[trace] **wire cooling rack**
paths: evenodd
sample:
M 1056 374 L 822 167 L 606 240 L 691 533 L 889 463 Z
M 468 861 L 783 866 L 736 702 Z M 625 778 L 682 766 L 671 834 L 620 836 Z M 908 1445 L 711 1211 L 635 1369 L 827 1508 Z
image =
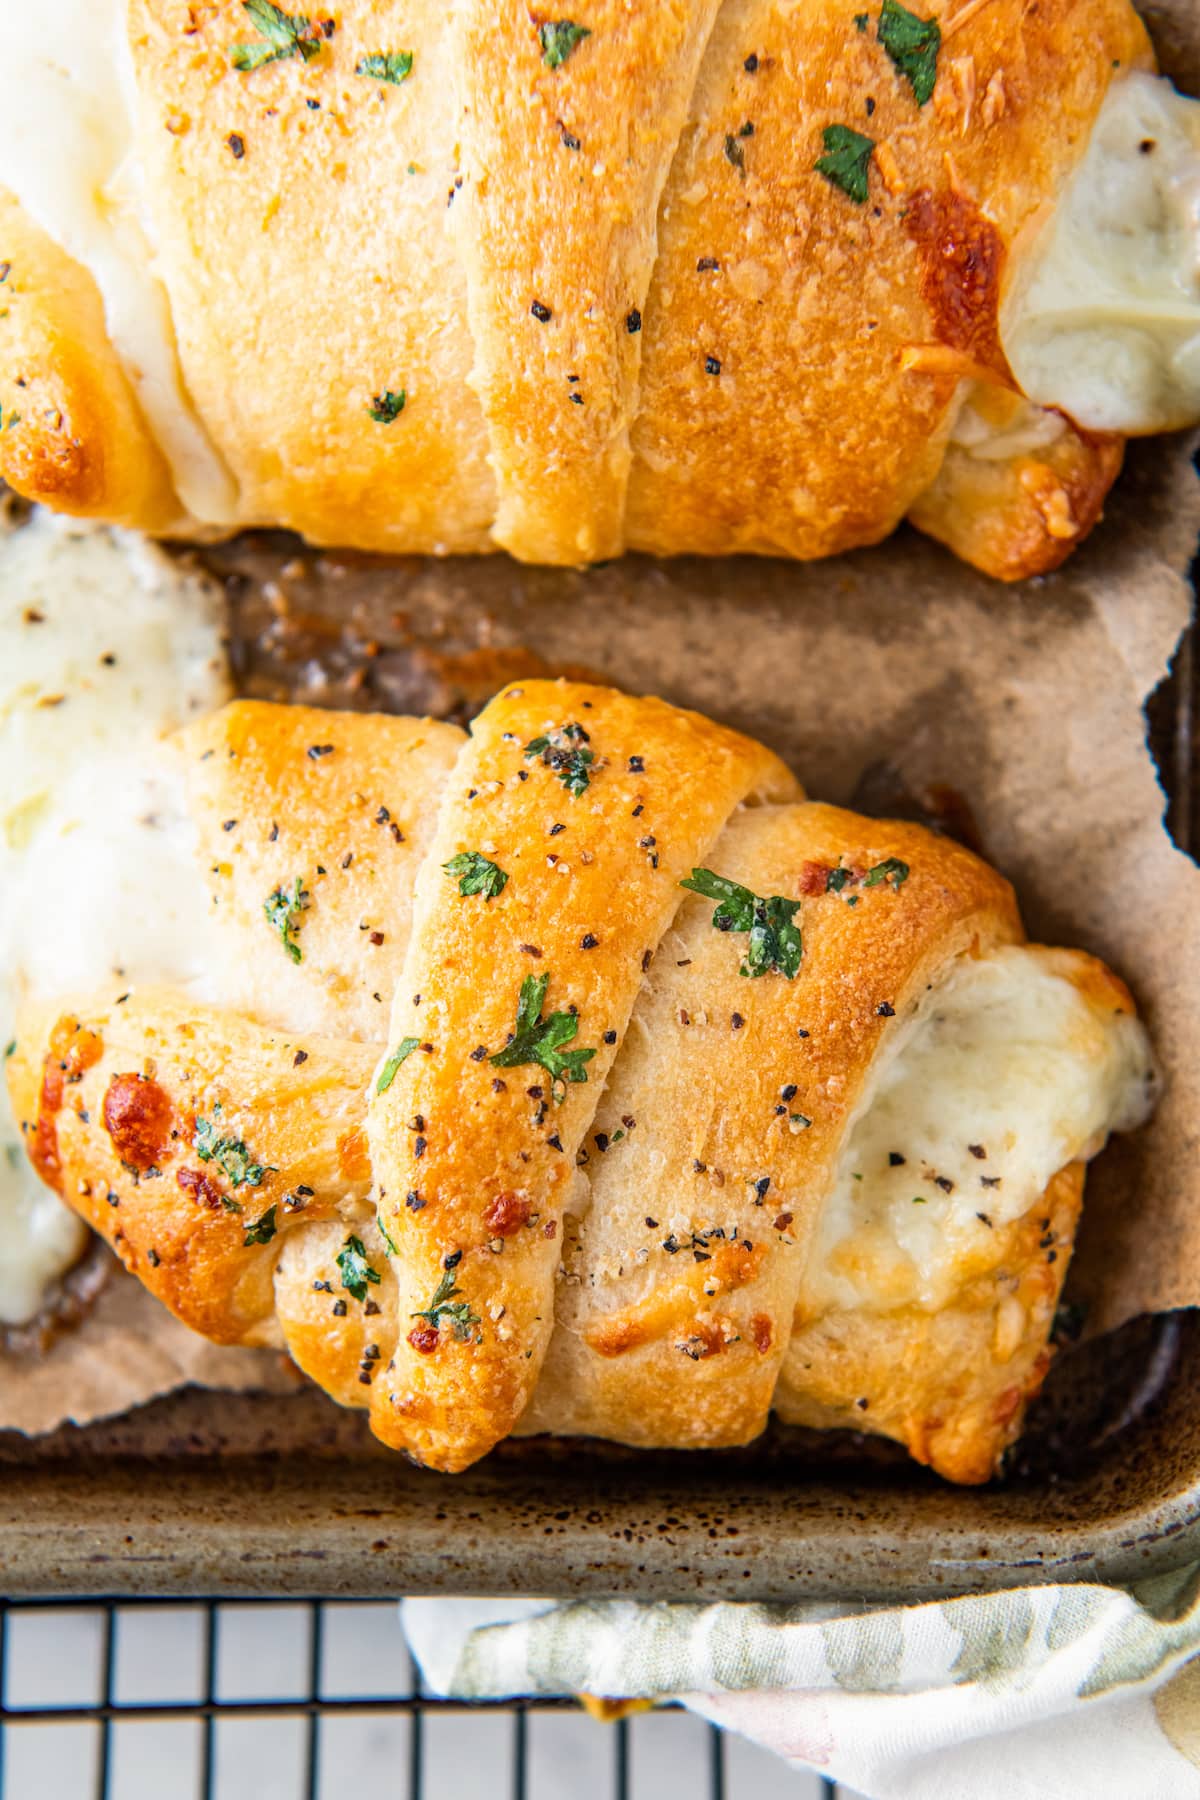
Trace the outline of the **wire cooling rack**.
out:
M 604 1725 L 583 1714 L 571 1696 L 526 1702 L 464 1702 L 427 1695 L 403 1642 L 394 1603 L 254 1602 L 0 1601 L 0 1800 L 312 1800 L 334 1800 L 383 1777 L 383 1792 L 400 1800 L 426 1800 L 450 1792 L 459 1800 L 635 1800 L 785 1800 L 851 1800 L 831 1782 L 790 1772 L 772 1758 L 671 1707 Z

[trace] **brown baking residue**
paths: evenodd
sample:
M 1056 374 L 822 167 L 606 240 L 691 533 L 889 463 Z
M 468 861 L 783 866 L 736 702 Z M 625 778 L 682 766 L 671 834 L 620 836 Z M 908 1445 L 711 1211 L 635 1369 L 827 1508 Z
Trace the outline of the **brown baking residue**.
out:
M 64 1015 L 54 1024 L 44 1062 L 37 1117 L 30 1158 L 41 1179 L 62 1194 L 62 1169 L 58 1143 L 57 1116 L 62 1106 L 67 1086 L 79 1081 L 84 1073 L 98 1061 L 103 1052 L 103 1039 L 71 1015 Z
M 933 334 L 938 343 L 966 354 L 972 361 L 1015 386 L 1000 340 L 998 314 L 1001 278 L 1007 251 L 997 227 L 985 217 L 973 200 L 959 191 L 920 189 L 909 198 L 905 222 L 908 233 L 922 252 L 921 292 L 932 316 Z
M 169 1152 L 173 1109 L 170 1096 L 157 1082 L 135 1073 L 123 1073 L 111 1077 L 103 1102 L 103 1121 L 120 1161 L 141 1172 L 148 1170 Z

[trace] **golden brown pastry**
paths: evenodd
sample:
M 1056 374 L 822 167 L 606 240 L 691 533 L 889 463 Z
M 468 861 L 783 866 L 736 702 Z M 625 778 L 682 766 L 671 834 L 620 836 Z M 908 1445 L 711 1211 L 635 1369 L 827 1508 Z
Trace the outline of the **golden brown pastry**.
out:
M 766 749 L 694 714 L 579 683 L 528 680 L 502 691 L 465 735 L 448 726 L 239 701 L 180 734 L 218 947 L 207 1001 L 152 987 L 71 998 L 23 1018 L 8 1072 L 15 1113 L 36 1168 L 184 1321 L 223 1343 L 280 1344 L 338 1400 L 368 1408 L 377 1435 L 438 1469 L 461 1469 L 510 1432 L 556 1431 L 685 1448 L 746 1443 L 777 1408 L 785 1418 L 885 1432 L 954 1480 L 989 1476 L 1046 1371 L 1051 1319 L 1070 1256 L 1086 1158 L 1147 1110 L 1152 1058 L 1126 989 L 1089 956 L 1026 946 L 1010 886 L 968 851 L 915 825 L 883 823 L 801 799 L 792 777 Z M 388 1036 L 377 1022 L 384 968 L 392 985 Z
M 882 0 L 860 13 L 842 0 L 695 0 L 672 6 L 589 0 L 577 20 L 545 17 L 516 2 L 451 6 L 363 0 L 303 15 L 256 0 L 127 0 L 133 107 L 121 128 L 129 155 L 105 189 L 117 242 L 13 166 L 0 221 L 4 305 L 0 318 L 0 476 L 62 510 L 158 529 L 216 533 L 249 524 L 286 524 L 311 540 L 393 552 L 507 550 L 528 561 L 577 564 L 636 550 L 818 557 L 882 539 L 905 515 L 985 570 L 1008 579 L 1053 568 L 1094 525 L 1121 462 L 1121 429 L 1096 430 L 1022 397 L 1005 352 L 1004 309 L 1023 285 L 1112 87 L 1154 63 L 1130 0 L 931 0 L 916 11 Z M 163 296 L 159 375 L 150 381 L 118 324 L 130 280 Z M 965 407 L 989 441 L 955 435 Z

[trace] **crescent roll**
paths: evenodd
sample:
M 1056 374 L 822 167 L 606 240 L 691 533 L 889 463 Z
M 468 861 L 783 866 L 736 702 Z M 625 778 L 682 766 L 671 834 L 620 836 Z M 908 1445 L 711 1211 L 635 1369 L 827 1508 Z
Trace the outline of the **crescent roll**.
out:
M 1052 1317 L 1070 1258 L 1086 1163 L 1112 1130 L 1136 1126 L 1153 1100 L 1154 1062 L 1127 990 L 1085 954 L 1027 946 L 1010 885 L 967 850 L 926 830 L 807 801 L 770 751 L 694 713 L 575 682 L 528 681 L 506 688 L 465 733 L 424 722 L 237 701 L 180 733 L 199 868 L 212 900 L 214 960 L 206 998 L 151 986 L 72 997 L 24 1015 L 7 1071 L 16 1115 L 35 1168 L 183 1321 L 221 1343 L 280 1345 L 339 1402 L 366 1408 L 380 1438 L 434 1468 L 461 1470 L 510 1433 L 557 1432 L 692 1449 L 749 1442 L 769 1417 L 885 1433 L 954 1481 L 991 1475 L 1047 1370 Z
M 1161 406 L 1155 382 L 1187 386 L 1192 360 L 1139 329 L 1129 403 L 1093 418 L 1074 376 L 1129 362 L 1113 319 L 1143 304 L 1131 293 L 1083 330 L 1073 312 L 1069 353 L 1013 360 L 1023 295 L 1036 292 L 1038 328 L 1057 328 L 1061 282 L 1040 280 L 1094 137 L 1127 174 L 1138 147 L 1099 122 L 1134 118 L 1154 58 L 1130 0 L 929 0 L 917 11 L 883 0 L 860 12 L 839 0 L 688 0 L 688 4 L 587 0 L 578 20 L 541 18 L 519 3 L 358 0 L 311 16 L 256 0 L 106 0 L 114 30 L 70 34 L 75 65 L 65 86 L 37 33 L 16 17 L 1 28 L 17 110 L 0 172 L 0 475 L 22 493 L 69 512 L 188 536 L 285 525 L 313 542 L 397 553 L 507 551 L 527 561 L 577 565 L 631 551 L 819 557 L 881 540 L 906 516 L 988 573 L 1010 580 L 1058 565 L 1098 520 L 1128 435 L 1200 411 L 1200 392 Z M 1149 197 L 1120 247 L 1091 213 L 1054 266 L 1078 267 L 1080 242 L 1143 268 L 1156 221 L 1200 145 L 1189 124 L 1139 173 Z M 1196 224 L 1182 219 L 1173 256 L 1183 266 Z M 1084 197 L 1109 192 L 1093 170 Z M 1200 333 L 1200 298 L 1183 307 Z

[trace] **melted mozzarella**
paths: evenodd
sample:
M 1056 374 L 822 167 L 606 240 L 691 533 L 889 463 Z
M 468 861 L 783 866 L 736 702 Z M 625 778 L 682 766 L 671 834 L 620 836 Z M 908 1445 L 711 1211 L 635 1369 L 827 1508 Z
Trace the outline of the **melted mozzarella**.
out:
M 8 1043 L 19 1003 L 118 980 L 169 980 L 201 994 L 212 959 L 208 908 L 193 858 L 194 830 L 186 809 L 182 781 L 159 740 L 195 714 L 220 704 L 229 696 L 216 589 L 130 534 L 87 529 L 37 513 L 29 524 L 9 532 L 0 544 L 0 1035 Z M 84 1228 L 38 1180 L 23 1154 L 4 1083 L 0 1087 L 0 1323 L 21 1323 L 38 1311 L 48 1282 L 73 1263 L 85 1238 Z
M 1059 406 L 1084 428 L 1135 435 L 1184 426 L 1200 418 L 1200 103 L 1177 94 L 1167 80 L 1133 72 L 1109 89 L 1084 157 L 1047 226 L 1027 276 L 1006 300 L 1002 322 L 1003 347 L 1023 392 L 1043 406 Z
M 847 1136 L 802 1289 L 801 1310 L 810 1317 L 833 1307 L 944 1306 L 959 1284 L 962 1258 L 976 1255 L 992 1228 L 1017 1219 L 1034 1207 L 1054 1174 L 1068 1163 L 1096 1153 L 1110 1131 L 1131 1129 L 1146 1118 L 1155 1098 L 1156 1077 L 1149 1042 L 1141 1022 L 1089 998 L 1069 977 L 1075 954 L 1036 947 L 1008 947 L 960 962 L 897 1033 L 878 1065 Z
M 169 466 L 183 510 L 201 525 L 224 526 L 236 521 L 237 490 L 190 404 L 178 363 L 168 297 L 157 275 L 133 155 L 133 76 L 125 28 L 125 0 L 40 0 L 35 6 L 11 2 L 0 8 L 0 179 L 47 234 L 92 275 L 102 295 L 109 335 Z
M 1068 428 L 1061 413 L 1038 406 L 1021 396 L 983 383 L 968 384 L 948 441 L 980 461 L 1010 461 L 1042 452 L 1059 439 Z

